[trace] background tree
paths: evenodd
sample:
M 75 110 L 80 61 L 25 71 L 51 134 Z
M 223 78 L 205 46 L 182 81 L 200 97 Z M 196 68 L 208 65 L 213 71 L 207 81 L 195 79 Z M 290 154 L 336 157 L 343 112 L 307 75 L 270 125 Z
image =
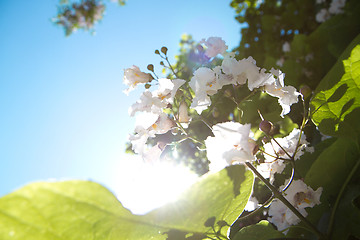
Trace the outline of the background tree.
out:
M 102 0 L 81 0 L 81 2 L 75 2 L 71 3 L 67 0 L 60 0 L 58 8 L 58 14 L 53 20 L 54 23 L 64 28 L 66 36 L 68 36 L 79 29 L 90 31 L 94 33 L 94 25 L 103 18 L 106 7 Z M 125 0 L 112 0 L 112 2 L 116 2 L 120 5 L 125 5 Z

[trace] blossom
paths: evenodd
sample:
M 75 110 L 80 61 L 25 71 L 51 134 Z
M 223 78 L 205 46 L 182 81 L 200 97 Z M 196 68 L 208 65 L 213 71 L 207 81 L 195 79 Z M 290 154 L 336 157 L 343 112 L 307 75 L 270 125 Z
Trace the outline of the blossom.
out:
M 189 85 L 195 93 L 195 96 L 191 105 L 191 108 L 194 108 L 200 115 L 203 110 L 208 108 L 211 104 L 210 96 L 215 94 L 222 86 L 218 82 L 214 71 L 210 69 L 205 67 L 201 67 L 194 72 L 194 76 L 190 79 Z
M 140 97 L 140 99 L 130 107 L 128 111 L 130 116 L 134 116 L 136 112 L 140 111 L 143 112 L 150 112 L 154 113 L 159 114 L 162 112 L 162 108 L 165 108 L 167 105 L 167 103 L 157 96 L 154 96 L 149 90 L 145 90 Z
M 178 120 L 182 126 L 182 127 L 187 128 L 188 126 L 188 124 L 191 120 L 190 116 L 188 114 L 188 107 L 186 103 L 184 101 L 180 104 L 178 112 L 178 117 L 177 115 Z
M 257 199 L 255 198 L 257 197 L 251 196 L 248 201 L 244 209 L 244 210 L 249 212 L 253 211 L 257 208 L 259 207 L 259 203 Z
M 343 13 L 342 7 L 343 8 L 345 6 L 346 0 L 333 0 L 331 3 L 328 11 L 332 14 L 338 14 Z
M 172 80 L 164 78 L 160 79 L 158 79 L 159 87 L 158 89 L 153 92 L 153 96 L 156 97 L 169 104 L 173 104 L 173 100 L 177 91 L 186 81 L 182 79 L 176 79 Z
M 324 22 L 326 21 L 330 18 L 330 14 L 328 10 L 324 8 L 320 10 L 316 15 L 316 21 L 322 23 L 320 22 Z
M 282 47 L 282 51 L 285 52 L 290 52 L 290 44 L 287 42 L 285 42 Z
M 151 75 L 148 74 L 140 71 L 139 67 L 138 67 L 134 65 L 133 66 L 124 70 L 124 76 L 123 81 L 125 85 L 126 85 L 130 87 L 123 92 L 127 94 L 131 91 L 134 90 L 136 86 L 140 83 L 146 83 L 151 81 Z
M 270 183 L 273 183 L 275 179 L 275 173 L 280 173 L 284 170 L 286 165 L 284 161 L 282 160 L 277 160 L 275 161 L 269 162 L 265 162 L 258 165 L 257 168 L 258 172 L 264 177 L 269 179 Z
M 278 98 L 278 101 L 282 108 L 281 117 L 283 117 L 290 112 L 290 106 L 293 104 L 298 102 L 298 96 L 301 94 L 297 92 L 295 87 L 291 86 L 285 86 L 284 83 L 284 76 L 286 75 L 279 70 L 271 69 L 271 73 L 275 76 L 274 81 L 270 84 L 265 85 L 265 91 L 270 95 Z
M 136 120 L 135 134 L 130 135 L 128 138 L 132 145 L 133 151 L 138 154 L 143 155 L 148 151 L 146 141 L 150 138 L 155 137 L 156 134 L 163 134 L 167 132 L 174 126 L 174 122 L 164 113 L 159 114 L 149 113 L 143 113 L 138 115 Z
M 293 156 L 295 160 L 299 159 L 304 153 L 304 150 L 312 151 L 312 148 L 308 147 L 309 142 L 307 141 L 304 133 L 302 133 L 300 129 L 295 128 L 289 134 L 289 135 L 283 138 L 275 138 L 276 142 L 272 140 L 264 145 L 264 151 L 271 155 L 264 154 L 265 161 L 270 162 L 275 161 L 279 157 L 286 159 L 291 159 L 288 155 Z M 283 151 L 286 150 L 287 154 Z M 299 146 L 297 146 L 298 144 L 299 142 Z M 301 139 L 300 137 L 301 134 Z
M 228 48 L 227 44 L 226 46 L 224 39 L 223 41 L 220 37 L 210 37 L 206 40 L 206 42 L 204 38 L 200 43 L 204 43 L 207 48 L 204 54 L 210 58 L 215 57 L 216 55 L 225 53 Z
M 213 131 L 214 137 L 209 136 L 205 141 L 207 152 L 207 157 L 210 162 L 210 171 L 217 171 L 229 165 L 236 163 L 242 163 L 254 160 L 253 152 L 256 146 L 254 142 L 250 137 L 251 132 L 250 128 L 250 124 L 243 125 L 239 123 L 233 122 L 227 122 L 223 123 L 219 123 L 213 126 Z
M 305 184 L 302 180 L 294 180 L 289 187 L 284 193 L 284 197 L 305 217 L 309 214 L 306 212 L 305 208 L 314 206 L 320 204 L 320 198 L 322 191 L 321 187 L 315 191 L 310 187 Z M 299 223 L 300 219 L 278 199 L 275 199 L 270 205 L 268 213 L 270 217 L 267 219 L 271 222 L 281 231 L 291 226 Z M 282 189 L 286 186 L 281 186 Z
M 281 58 L 277 60 L 276 63 L 277 66 L 282 67 L 284 63 L 285 60 L 283 59 L 285 58 Z
M 158 79 L 159 86 L 157 90 L 151 92 L 148 90 L 144 91 L 140 97 L 140 99 L 130 107 L 129 112 L 130 116 L 134 116 L 136 112 L 140 111 L 143 112 L 151 112 L 157 114 L 162 113 L 162 109 L 167 108 L 168 104 L 172 104 L 176 93 L 179 87 L 185 83 L 185 80 L 179 79 L 172 80 L 163 78 L 164 79 Z
M 290 211 L 280 200 L 276 199 L 274 200 L 273 200 L 269 208 L 268 214 L 269 216 L 268 221 L 272 223 L 276 226 L 279 231 L 281 231 L 291 226 L 292 225 L 298 224 L 300 221 L 293 212 Z
M 270 73 L 266 73 L 266 71 L 265 69 L 261 69 L 259 73 L 256 74 L 254 73 L 250 75 L 250 74 L 247 75 L 248 79 L 248 87 L 251 92 L 253 89 L 272 84 L 275 80 L 274 76 Z
M 274 177 L 276 173 L 281 173 L 285 169 L 286 163 L 278 158 L 286 159 L 290 159 L 291 156 L 294 156 L 294 159 L 297 160 L 304 154 L 304 151 L 312 152 L 314 147 L 308 147 L 309 142 L 306 140 L 306 136 L 298 129 L 293 129 L 293 131 L 287 136 L 283 138 L 275 138 L 276 142 L 272 140 L 264 145 L 264 152 L 268 154 L 264 154 L 265 162 L 257 166 L 257 170 L 262 174 L 262 176 L 269 179 L 271 183 L 274 181 Z M 300 134 L 302 135 L 300 139 Z
M 315 191 L 310 187 L 305 184 L 302 180 L 294 180 L 289 187 L 285 192 L 285 198 L 298 209 L 310 207 L 313 207 L 320 204 L 320 197 L 324 188 L 320 187 Z M 282 188 L 286 187 L 284 185 L 280 187 Z
M 259 74 L 260 68 L 256 66 L 256 62 L 252 57 L 246 58 L 248 59 L 236 60 L 235 58 L 229 57 L 225 57 L 222 63 L 222 71 L 226 74 L 232 76 L 233 82 L 233 84 L 239 84 L 241 85 L 246 83 L 246 80 L 249 80 L 250 85 L 259 78 Z
M 158 142 L 157 144 L 150 148 L 145 152 L 144 152 L 142 156 L 144 161 L 149 163 L 153 163 L 159 160 L 163 151 L 165 147 L 165 144 L 161 142 Z

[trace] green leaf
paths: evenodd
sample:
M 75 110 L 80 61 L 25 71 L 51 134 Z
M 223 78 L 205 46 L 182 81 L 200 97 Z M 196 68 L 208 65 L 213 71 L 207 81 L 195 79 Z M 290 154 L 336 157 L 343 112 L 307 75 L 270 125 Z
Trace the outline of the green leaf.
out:
M 360 238 L 360 213 L 359 204 L 357 207 L 355 202 L 360 200 L 360 185 L 349 185 L 347 191 L 344 195 L 341 201 L 335 217 L 335 226 L 334 231 L 332 235 L 333 239 L 350 239 L 349 236 L 351 235 L 355 237 Z
M 248 226 L 243 228 L 235 235 L 234 240 L 266 240 L 274 238 L 284 238 L 285 236 L 280 232 L 274 229 L 274 227 L 267 221 L 263 220 L 261 221 L 255 225 Z
M 346 178 L 355 164 L 358 158 L 359 153 L 358 148 L 356 142 L 346 138 L 339 138 L 331 145 L 323 151 L 312 165 L 305 177 L 305 182 L 311 186 L 314 190 L 319 187 L 323 187 L 324 189 L 323 195 L 330 196 L 335 198 Z M 326 199 L 323 196 L 322 199 Z
M 208 176 L 202 181 L 195 184 L 186 192 L 181 196 L 177 202 L 169 204 L 161 208 L 155 210 L 146 215 L 146 218 L 164 226 L 175 229 L 181 229 L 188 232 L 199 232 L 204 233 L 210 230 L 205 224 L 209 218 L 215 217 L 215 221 L 224 221 L 231 225 L 243 211 L 252 191 L 254 178 L 252 171 L 246 171 L 244 166 L 240 165 L 234 165 L 214 174 Z M 222 235 L 226 235 L 228 227 L 221 227 Z
M 312 120 L 319 128 L 322 133 L 333 136 L 340 135 L 346 136 L 348 134 L 342 134 L 339 131 L 339 127 L 344 121 L 347 115 L 360 107 L 360 44 L 353 48 L 354 44 L 360 43 L 360 34 L 345 51 L 331 70 L 323 79 L 316 90 L 316 94 L 311 102 L 312 106 Z M 343 68 L 341 60 L 347 58 L 351 52 L 349 59 L 343 61 Z M 343 130 L 344 133 L 349 131 Z
M 199 239 L 209 232 L 210 228 L 203 226 L 207 219 L 215 217 L 217 221 L 223 220 L 231 224 L 243 210 L 252 191 L 253 174 L 242 166 L 234 166 L 214 174 L 208 175 L 183 194 L 177 202 L 170 204 L 143 216 L 134 215 L 120 204 L 115 196 L 105 188 L 97 183 L 84 181 L 44 182 L 30 184 L 10 194 L 0 198 L 0 240 L 7 240 L 61 240 L 104 239 L 108 240 L 135 239 L 139 240 L 158 239 L 172 239 L 170 235 L 176 233 L 177 236 L 186 236 L 190 239 Z M 225 233 L 228 227 L 223 227 Z

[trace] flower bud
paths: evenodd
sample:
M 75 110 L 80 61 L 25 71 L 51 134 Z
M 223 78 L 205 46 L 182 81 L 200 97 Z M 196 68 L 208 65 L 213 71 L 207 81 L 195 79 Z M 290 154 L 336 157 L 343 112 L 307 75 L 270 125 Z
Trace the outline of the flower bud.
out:
M 166 55 L 168 50 L 166 47 L 162 47 L 161 49 L 162 50 L 160 51 Z
M 300 93 L 302 94 L 304 100 L 311 96 L 312 95 L 312 91 L 310 87 L 306 85 L 304 86 L 300 89 Z
M 270 133 L 273 127 L 273 124 L 270 122 L 266 120 L 263 120 L 259 125 L 259 129 L 265 133 L 267 134 L 271 134 Z
M 148 66 L 147 64 L 147 69 L 152 72 L 154 72 L 154 68 L 153 64 L 149 64 Z
M 159 50 L 156 49 L 155 51 L 156 52 L 154 53 L 159 55 L 160 54 Z

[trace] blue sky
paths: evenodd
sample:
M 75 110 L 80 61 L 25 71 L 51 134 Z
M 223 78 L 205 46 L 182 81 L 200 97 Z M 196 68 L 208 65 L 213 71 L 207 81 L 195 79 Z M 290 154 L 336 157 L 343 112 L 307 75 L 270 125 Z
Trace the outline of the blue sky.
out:
M 234 19 L 235 11 L 229 7 L 230 1 L 220 0 L 170 0 L 128 0 L 126 6 L 121 7 L 107 0 L 106 16 L 96 27 L 96 35 L 80 31 L 66 38 L 62 29 L 51 22 L 51 18 L 56 15 L 57 1 L 41 0 L 30 1 L 8 0 L 0 0 L 0 127 L 0 197 L 25 184 L 34 181 L 52 179 L 89 179 L 102 183 L 114 192 L 119 183 L 119 173 L 125 171 L 122 162 L 129 158 L 124 153 L 127 136 L 134 127 L 134 120 L 128 116 L 127 109 L 140 95 L 139 91 L 132 92 L 128 97 L 121 92 L 126 88 L 122 82 L 123 70 L 135 64 L 145 71 L 147 64 L 152 63 L 159 69 L 159 58 L 153 53 L 155 49 L 167 46 L 172 59 L 177 54 L 180 37 L 184 33 L 192 34 L 196 40 L 213 36 L 221 36 L 231 48 L 240 42 L 240 26 Z

